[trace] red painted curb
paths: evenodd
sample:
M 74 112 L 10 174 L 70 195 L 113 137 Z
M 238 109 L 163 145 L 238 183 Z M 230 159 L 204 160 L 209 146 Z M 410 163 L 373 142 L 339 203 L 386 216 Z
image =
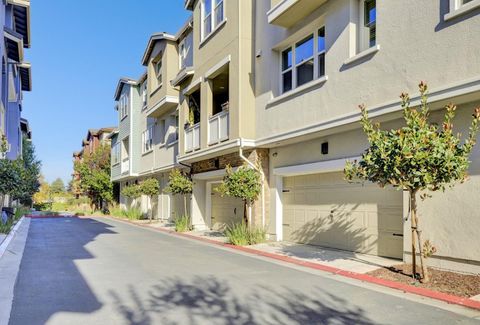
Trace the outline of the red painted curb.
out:
M 180 233 L 164 228 L 158 228 L 152 227 L 147 224 L 138 224 L 128 220 L 119 219 L 114 217 L 108 217 L 115 220 L 119 220 L 134 225 L 181 237 L 192 239 L 203 242 L 236 250 L 255 255 L 277 260 L 288 263 L 308 268 L 326 272 L 382 286 L 387 287 L 405 292 L 410 293 L 453 304 L 459 305 L 473 309 L 480 310 L 480 302 L 467 298 L 460 297 L 406 284 L 374 277 L 370 275 L 347 271 L 323 264 L 304 261 L 287 256 L 262 251 L 248 247 L 234 245 L 221 242 L 184 233 Z

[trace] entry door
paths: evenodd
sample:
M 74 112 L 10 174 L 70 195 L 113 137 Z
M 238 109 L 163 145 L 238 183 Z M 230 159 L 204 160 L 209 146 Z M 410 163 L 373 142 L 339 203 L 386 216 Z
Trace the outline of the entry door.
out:
M 243 202 L 241 199 L 229 197 L 222 197 L 216 190 L 220 184 L 213 184 L 211 192 L 211 221 L 212 229 L 217 230 L 223 230 L 227 227 L 225 226 L 243 222 L 243 215 L 244 211 Z

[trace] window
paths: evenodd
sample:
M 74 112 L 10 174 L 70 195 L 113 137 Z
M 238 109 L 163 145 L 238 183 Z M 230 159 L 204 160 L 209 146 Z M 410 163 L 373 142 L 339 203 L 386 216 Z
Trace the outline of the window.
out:
M 162 60 L 160 59 L 158 59 L 154 64 L 155 73 L 157 78 L 158 84 L 160 87 L 162 84 Z
M 146 153 L 152 150 L 153 146 L 153 125 L 151 126 L 149 126 L 146 131 L 143 132 L 142 137 L 142 152 L 145 153 Z
M 175 133 L 175 141 L 178 141 L 179 137 L 179 117 L 178 112 L 174 117 L 174 121 L 175 125 L 174 123 Z
M 166 134 L 167 132 L 166 127 L 166 123 L 165 119 L 161 119 L 163 120 L 158 120 L 159 129 L 160 141 L 160 145 L 164 145 L 165 143 Z
M 376 45 L 376 0 L 365 0 L 364 3 L 364 25 L 365 27 L 368 31 L 368 41 L 369 47 L 372 47 Z
M 202 0 L 202 39 L 205 39 L 216 28 L 225 20 L 224 11 L 224 0 Z
M 444 15 L 444 20 L 447 21 L 466 14 L 474 10 L 476 10 L 480 8 L 480 0 L 450 0 L 449 3 L 449 12 Z
M 116 164 L 120 163 L 120 143 L 113 144 L 111 157 L 112 161 L 112 165 L 116 165 Z
M 325 28 L 323 27 L 314 33 L 304 38 L 293 46 L 290 46 L 281 53 L 281 91 L 284 93 L 321 77 L 325 75 L 325 56 L 326 52 L 325 37 Z
M 128 97 L 126 94 L 122 94 L 119 100 L 119 104 L 118 102 L 120 114 L 120 118 L 123 119 L 128 115 Z
M 186 67 L 186 53 L 187 53 L 185 45 L 185 40 L 182 40 L 179 45 L 179 68 L 182 69 Z
M 142 85 L 141 92 L 142 90 L 142 99 L 143 107 L 146 107 L 147 105 L 147 81 L 145 81 Z

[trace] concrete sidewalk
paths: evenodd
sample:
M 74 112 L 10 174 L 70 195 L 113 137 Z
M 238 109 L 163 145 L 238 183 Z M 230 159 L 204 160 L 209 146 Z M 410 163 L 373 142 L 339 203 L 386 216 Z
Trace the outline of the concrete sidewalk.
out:
M 370 272 L 382 267 L 389 267 L 395 265 L 402 264 L 401 260 L 387 258 L 371 255 L 362 254 L 310 245 L 287 242 L 267 242 L 261 244 L 250 246 L 249 247 L 263 252 L 285 256 L 308 262 L 315 263 L 332 267 L 351 272 L 363 274 Z M 221 243 L 228 243 L 228 238 L 218 231 L 202 230 L 204 231 L 197 230 L 186 232 L 187 235 L 210 240 L 217 241 Z M 175 231 L 174 224 L 156 221 L 150 222 L 143 220 L 133 221 L 133 223 L 167 231 Z

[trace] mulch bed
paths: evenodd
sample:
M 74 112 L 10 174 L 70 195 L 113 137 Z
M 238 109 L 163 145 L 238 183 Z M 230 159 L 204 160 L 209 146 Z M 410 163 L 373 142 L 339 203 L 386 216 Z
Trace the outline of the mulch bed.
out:
M 480 294 L 480 275 L 463 274 L 429 268 L 430 275 L 430 279 L 429 283 L 420 283 L 422 282 L 412 280 L 412 268 L 410 264 L 402 264 L 391 267 L 378 269 L 368 273 L 368 274 L 381 279 L 389 280 L 412 285 L 436 291 L 461 297 L 469 298 Z M 418 265 L 417 267 L 417 273 L 422 271 L 421 270 Z

